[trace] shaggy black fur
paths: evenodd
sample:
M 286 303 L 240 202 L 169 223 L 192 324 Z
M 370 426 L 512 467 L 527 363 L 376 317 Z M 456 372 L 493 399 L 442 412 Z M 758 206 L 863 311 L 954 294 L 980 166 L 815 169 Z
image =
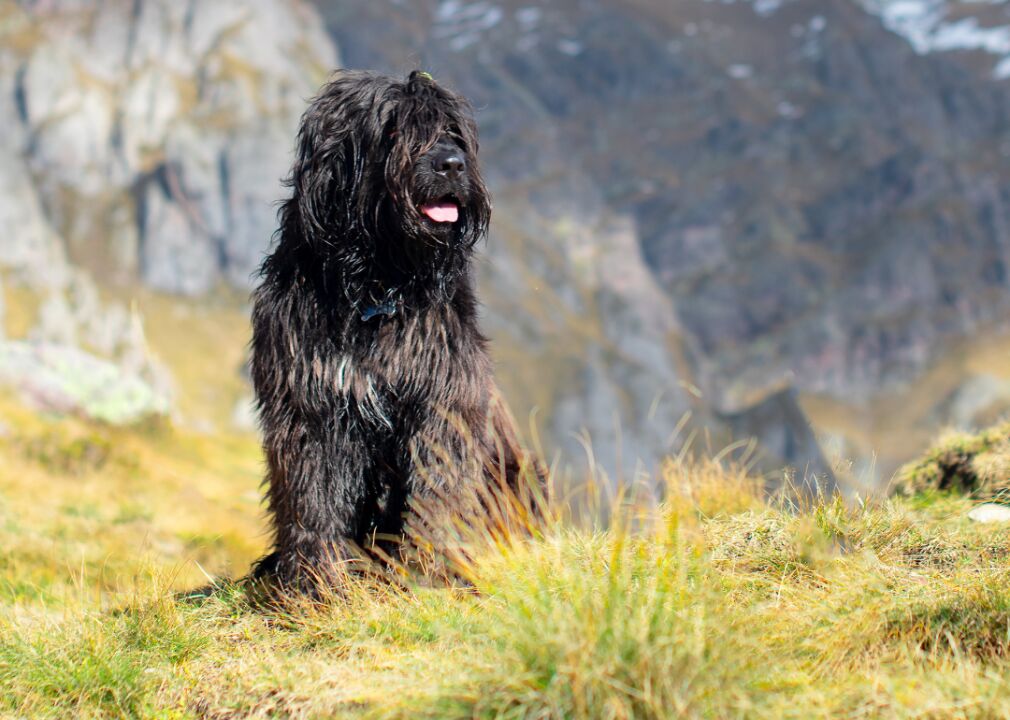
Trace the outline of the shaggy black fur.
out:
M 281 207 L 277 247 L 262 265 L 262 284 L 254 294 L 252 364 L 268 467 L 268 499 L 274 534 L 274 551 L 257 565 L 257 576 L 275 579 L 286 590 L 314 590 L 319 582 L 334 582 L 332 563 L 352 556 L 352 548 L 368 547 L 377 535 L 398 536 L 411 498 L 447 495 L 477 483 L 516 483 L 527 461 L 518 445 L 513 423 L 498 398 L 486 342 L 477 325 L 477 305 L 469 273 L 473 246 L 485 235 L 492 206 L 476 162 L 477 132 L 468 103 L 418 71 L 402 81 L 363 72 L 343 71 L 324 87 L 303 116 L 295 162 L 288 182 L 294 193 Z M 422 210 L 437 201 L 458 206 L 458 220 L 436 222 Z

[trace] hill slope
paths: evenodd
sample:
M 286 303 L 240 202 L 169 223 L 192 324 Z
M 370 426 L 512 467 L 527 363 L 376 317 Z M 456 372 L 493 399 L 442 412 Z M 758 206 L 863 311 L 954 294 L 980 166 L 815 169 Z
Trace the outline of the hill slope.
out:
M 970 498 L 929 494 L 850 507 L 830 499 L 797 512 L 766 503 L 753 479 L 712 464 L 666 466 L 667 501 L 659 508 L 633 504 L 605 528 L 562 522 L 535 539 L 521 539 L 479 551 L 459 567 L 472 585 L 458 588 L 349 579 L 342 596 L 326 606 L 295 607 L 283 612 L 252 608 L 237 589 L 224 584 L 212 597 L 172 595 L 205 583 L 208 573 L 240 574 L 261 548 L 254 487 L 259 453 L 246 441 L 202 438 L 157 428 L 116 431 L 21 417 L 23 430 L 0 440 L 2 472 L 17 480 L 0 491 L 0 530 L 6 552 L 0 563 L 0 714 L 22 717 L 535 717 L 556 718 L 789 717 L 999 717 L 1008 713 L 1008 539 L 1004 527 L 970 523 Z M 480 548 L 480 535 L 466 538 L 471 548 Z

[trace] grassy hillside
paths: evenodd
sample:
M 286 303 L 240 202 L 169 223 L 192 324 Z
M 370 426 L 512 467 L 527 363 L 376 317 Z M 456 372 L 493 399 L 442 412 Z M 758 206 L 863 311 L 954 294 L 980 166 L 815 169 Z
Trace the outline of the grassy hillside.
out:
M 5 399 L 2 408 L 9 424 L 0 443 L 0 543 L 0 715 L 16 717 L 508 717 L 512 718 L 823 717 L 998 717 L 1010 714 L 1010 565 L 1010 534 L 1001 526 L 972 524 L 965 516 L 976 500 L 935 491 L 851 507 L 832 500 L 792 509 L 764 501 L 754 480 L 712 465 L 667 466 L 664 479 L 668 500 L 657 510 L 629 502 L 607 528 L 560 522 L 534 540 L 517 540 L 480 553 L 462 568 L 473 587 L 456 589 L 349 579 L 344 596 L 324 607 L 301 607 L 282 612 L 252 608 L 240 591 L 225 586 L 210 599 L 186 599 L 174 593 L 206 583 L 206 574 L 240 575 L 264 545 L 257 492 L 259 460 L 254 438 L 191 434 L 161 426 L 116 431 L 72 420 L 37 417 Z
M 136 590 L 154 576 L 172 576 L 176 587 L 206 581 L 204 573 L 241 573 L 265 546 L 258 488 L 261 472 L 258 445 L 253 437 L 196 434 L 162 425 L 120 430 L 75 419 L 38 416 L 8 398 L 0 398 L 0 415 L 5 423 L 0 443 L 0 603 L 50 613 L 59 611 L 74 596 L 98 608 L 117 601 L 107 594 Z
M 1010 717 L 1010 534 L 1003 526 L 971 523 L 966 514 L 982 499 L 1000 495 L 1010 474 L 1010 428 L 946 438 L 898 477 L 902 496 L 850 505 L 828 499 L 799 508 L 766 501 L 756 480 L 714 464 L 667 465 L 661 483 L 666 500 L 659 508 L 626 498 L 607 525 L 559 522 L 534 539 L 514 539 L 489 549 L 473 536 L 474 556 L 460 568 L 471 586 L 457 589 L 415 581 L 396 585 L 349 577 L 343 596 L 323 607 L 295 607 L 282 612 L 253 607 L 240 590 L 224 582 L 209 599 L 185 594 L 215 579 L 241 577 L 267 544 L 259 491 L 262 463 L 256 435 L 230 430 L 233 410 L 247 392 L 238 374 L 248 333 L 246 315 L 229 296 L 208 306 L 139 293 L 134 299 L 146 317 L 153 350 L 171 366 L 177 387 L 173 420 L 123 429 L 27 410 L 12 394 L 0 398 L 0 717 L 131 717 L 186 718 L 289 717 L 515 718 L 824 717 Z M 17 314 L 8 312 L 8 333 L 15 335 Z

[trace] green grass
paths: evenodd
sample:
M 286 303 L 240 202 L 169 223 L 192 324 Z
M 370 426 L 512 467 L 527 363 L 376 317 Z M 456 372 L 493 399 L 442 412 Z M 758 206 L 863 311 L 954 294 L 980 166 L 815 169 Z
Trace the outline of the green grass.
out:
M 849 506 L 836 498 L 796 510 L 763 500 L 758 485 L 740 473 L 705 463 L 665 467 L 666 503 L 655 509 L 629 501 L 605 529 L 558 521 L 534 538 L 516 537 L 491 547 L 475 535 L 459 569 L 472 585 L 449 587 L 348 578 L 342 594 L 327 604 L 269 610 L 253 607 L 240 589 L 225 582 L 210 598 L 186 598 L 176 593 L 206 582 L 203 572 L 239 575 L 263 545 L 257 505 L 234 507 L 234 496 L 254 486 L 258 455 L 252 440 L 216 438 L 220 451 L 206 447 L 207 438 L 162 428 L 116 430 L 25 415 L 19 431 L 45 438 L 43 453 L 18 434 L 0 443 L 2 462 L 28 480 L 0 488 L 0 516 L 5 552 L 0 563 L 0 717 L 196 717 L 554 718 L 1005 717 L 1010 713 L 1010 532 L 965 519 L 975 500 L 939 491 Z M 96 463 L 82 447 L 104 447 Z

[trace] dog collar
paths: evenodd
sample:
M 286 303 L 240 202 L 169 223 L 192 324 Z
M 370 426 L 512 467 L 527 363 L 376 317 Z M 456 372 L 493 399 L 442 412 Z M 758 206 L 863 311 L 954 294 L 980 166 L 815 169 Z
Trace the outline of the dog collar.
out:
M 383 315 L 391 317 L 396 314 L 397 305 L 395 301 L 390 300 L 382 304 L 369 306 L 364 309 L 361 316 L 361 321 L 366 322 L 377 316 Z

